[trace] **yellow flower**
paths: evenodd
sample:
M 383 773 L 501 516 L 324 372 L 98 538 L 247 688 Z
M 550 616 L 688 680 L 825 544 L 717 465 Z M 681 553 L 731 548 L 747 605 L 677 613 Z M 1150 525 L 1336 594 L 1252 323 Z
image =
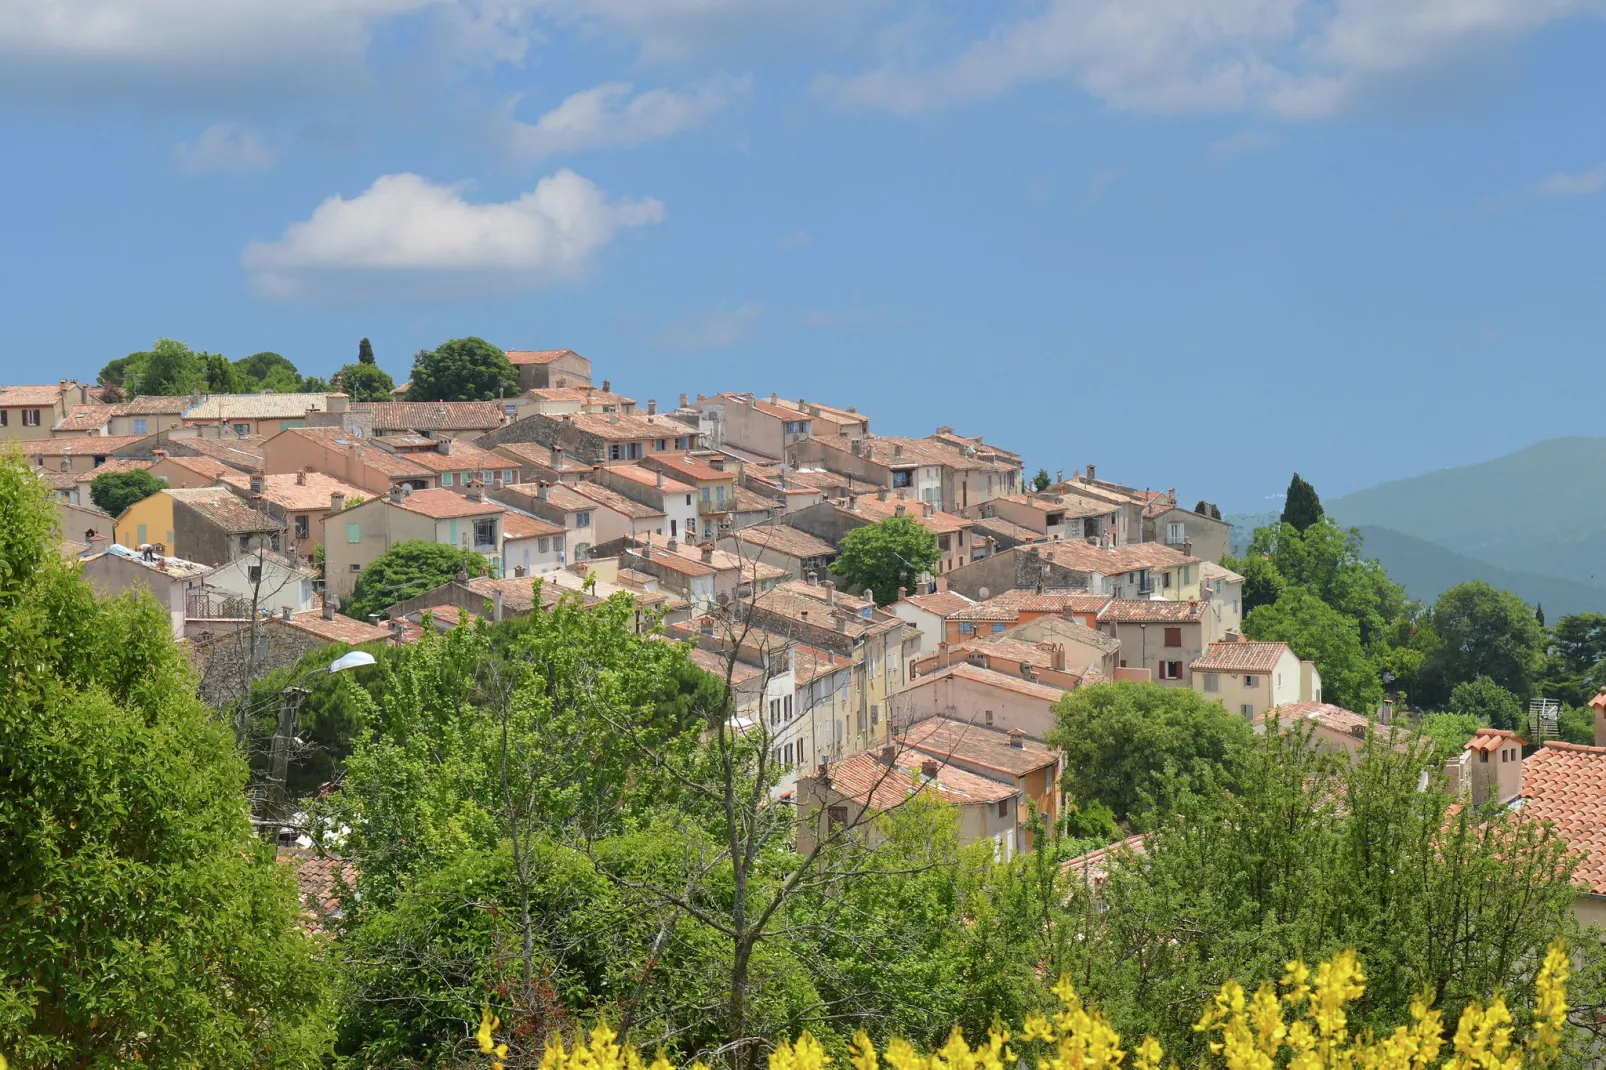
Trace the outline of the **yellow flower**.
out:
M 497 1070 L 503 1070 L 502 1060 L 507 1056 L 508 1046 L 504 1043 L 498 1044 L 494 1042 L 493 1034 L 501 1025 L 499 1018 L 491 1013 L 487 1006 L 482 1006 L 482 1019 L 476 1034 L 476 1039 L 481 1053 L 494 1055 L 493 1067 Z

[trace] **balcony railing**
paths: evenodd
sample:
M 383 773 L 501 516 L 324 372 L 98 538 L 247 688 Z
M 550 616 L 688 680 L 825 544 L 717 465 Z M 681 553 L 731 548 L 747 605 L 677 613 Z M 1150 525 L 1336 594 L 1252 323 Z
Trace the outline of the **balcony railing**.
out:
M 697 511 L 700 516 L 709 516 L 722 515 L 731 511 L 732 505 L 732 499 L 720 500 L 705 500 L 699 499 L 697 503 Z

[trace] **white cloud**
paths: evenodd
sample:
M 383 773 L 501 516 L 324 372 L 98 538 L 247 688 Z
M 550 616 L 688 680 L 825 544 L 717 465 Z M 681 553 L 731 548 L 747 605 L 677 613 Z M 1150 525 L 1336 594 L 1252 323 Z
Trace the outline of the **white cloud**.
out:
M 1401 90 L 1462 74 L 1537 29 L 1571 17 L 1603 14 L 1603 0 L 1049 0 L 1035 15 L 1001 23 L 947 61 L 923 66 L 895 62 L 857 76 L 821 78 L 817 90 L 843 104 L 911 114 L 993 97 L 1025 83 L 1072 78 L 1088 92 L 1119 108 L 1172 113 L 1259 110 L 1294 116 L 1326 115 L 1373 102 Z
M 812 243 L 812 234 L 807 228 L 801 228 L 782 235 L 776 241 L 784 248 L 792 249 L 805 247 Z
M 194 173 L 210 173 L 225 172 L 240 173 L 267 169 L 276 162 L 277 153 L 262 142 L 253 130 L 232 123 L 220 122 L 207 127 L 194 143 L 182 142 L 175 146 L 173 155 L 175 164 L 182 170 Z
M 707 80 L 685 93 L 660 88 L 632 95 L 632 85 L 622 82 L 608 83 L 573 94 L 531 124 L 507 117 L 499 135 L 516 158 L 533 162 L 558 154 L 601 148 L 626 146 L 669 137 L 700 125 L 749 93 L 752 78 L 716 77 Z
M 643 60 L 674 61 L 725 51 L 742 45 L 765 41 L 796 45 L 804 42 L 845 44 L 880 0 L 640 0 L 536 0 L 544 11 L 562 23 L 577 25 L 589 33 L 636 42 Z
M 1606 189 L 1606 162 L 1580 172 L 1556 172 L 1536 185 L 1535 190 L 1539 195 L 1550 197 L 1592 195 Z
M 1210 145 L 1208 151 L 1211 156 L 1220 157 L 1227 157 L 1255 151 L 1277 145 L 1280 139 L 1266 131 L 1254 129 L 1246 129 L 1221 138 Z
M 274 100 L 311 97 L 335 87 L 364 86 L 372 76 L 366 62 L 368 48 L 382 31 L 404 28 L 407 20 L 426 20 L 411 37 L 458 60 L 518 61 L 531 41 L 530 10 L 536 0 L 3 0 L 0 4 L 0 93 L 70 100 L 101 101 L 129 98 L 175 106 L 214 105 L 221 99 L 260 98 Z
M 620 229 L 660 222 L 665 209 L 658 200 L 610 201 L 591 181 L 565 169 L 539 181 L 534 190 L 505 203 L 472 204 L 463 199 L 461 186 L 436 185 L 415 174 L 384 175 L 354 199 L 330 196 L 306 220 L 290 225 L 278 241 L 251 243 L 241 258 L 254 290 L 269 296 L 352 298 L 403 297 L 455 297 L 519 292 L 585 277 L 599 252 Z
M 761 311 L 757 304 L 749 302 L 729 310 L 716 310 L 692 316 L 667 324 L 655 333 L 654 341 L 662 347 L 680 350 L 702 350 L 727 347 L 746 340 Z

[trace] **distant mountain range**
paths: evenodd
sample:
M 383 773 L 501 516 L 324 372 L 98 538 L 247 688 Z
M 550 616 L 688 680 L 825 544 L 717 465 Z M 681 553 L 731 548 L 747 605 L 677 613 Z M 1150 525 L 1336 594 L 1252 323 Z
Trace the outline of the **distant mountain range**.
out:
M 1328 514 L 1347 527 L 1358 527 L 1365 541 L 1364 553 L 1379 560 L 1412 597 L 1429 602 L 1450 585 L 1477 578 L 1517 594 L 1531 604 L 1542 603 L 1550 620 L 1570 612 L 1606 611 L 1606 438 L 1571 437 L 1545 441 L 1488 462 L 1452 468 L 1382 484 L 1323 503 Z M 1275 519 L 1275 514 L 1227 517 L 1234 524 L 1233 545 L 1246 545 L 1253 527 Z

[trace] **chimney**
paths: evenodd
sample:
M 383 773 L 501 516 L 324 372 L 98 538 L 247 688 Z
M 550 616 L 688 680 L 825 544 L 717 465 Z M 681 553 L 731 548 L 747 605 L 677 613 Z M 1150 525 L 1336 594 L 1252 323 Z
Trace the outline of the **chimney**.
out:
M 866 441 L 863 445 L 863 457 L 867 460 L 873 459 L 873 445 Z
M 1606 746 L 1606 691 L 1602 691 L 1593 698 L 1588 705 L 1594 712 L 1594 723 L 1595 727 L 1594 742 L 1595 746 Z
M 834 598 L 835 586 L 834 581 L 826 580 L 823 584 L 826 594 L 826 605 L 834 605 Z
M 900 586 L 898 589 L 898 600 L 901 601 L 905 599 L 907 595 L 907 588 Z
M 676 538 L 672 536 L 667 540 L 667 550 L 672 553 L 678 552 L 678 543 Z
M 454 573 L 454 581 L 458 583 L 466 583 L 469 577 L 467 571 L 460 568 L 458 571 Z
M 927 780 L 931 780 L 937 777 L 939 769 L 939 764 L 935 758 L 927 758 L 922 761 L 921 768 L 921 776 Z
M 647 415 L 656 415 L 657 411 L 657 404 L 655 399 L 649 399 L 647 405 Z
M 443 437 L 437 441 L 437 450 L 440 455 L 449 456 L 453 453 L 453 440 L 448 437 Z
M 1008 744 L 1012 749 L 1025 750 L 1025 734 L 1020 728 L 1011 728 L 1008 732 Z
M 337 490 L 331 492 L 330 499 L 330 512 L 338 512 L 342 511 L 345 505 L 345 492 Z
M 662 471 L 658 470 L 656 473 L 656 484 L 657 488 L 662 489 L 664 486 L 665 478 Z
M 932 503 L 924 502 L 922 505 L 922 513 L 925 518 L 931 518 L 934 514 L 934 507 Z
M 878 762 L 888 768 L 895 768 L 897 761 L 898 749 L 895 745 L 887 744 L 880 751 L 877 758 Z
M 485 493 L 483 481 L 478 480 L 474 480 L 470 482 L 467 496 L 470 501 L 479 502 L 485 502 Z
M 689 407 L 689 399 L 687 393 L 681 393 L 679 396 L 679 407 L 683 409 Z
M 250 476 L 249 485 L 251 494 L 255 495 L 259 495 L 263 492 L 264 478 L 264 472 L 261 468 L 253 470 Z
M 1393 725 L 1394 704 L 1392 700 L 1385 699 L 1378 707 L 1376 720 L 1381 724 L 1386 725 Z
M 713 547 L 705 543 L 701 548 L 700 554 L 702 563 L 711 564 L 713 560 Z
M 400 620 L 394 619 L 388 622 L 389 633 L 389 638 L 393 645 L 401 645 L 403 640 L 405 629 L 404 623 Z
M 1091 463 L 1087 465 L 1087 479 L 1090 483 L 1095 480 L 1095 466 Z
M 299 486 L 305 486 L 307 481 L 307 476 L 310 468 L 303 468 L 296 473 L 296 484 Z
M 550 491 L 550 484 L 545 481 L 537 482 L 537 499 L 544 502 L 549 501 Z
M 602 383 L 602 391 L 605 393 L 611 393 L 611 381 L 606 379 Z
M 152 452 L 153 462 L 159 462 L 167 458 L 168 454 L 168 451 L 159 449 L 154 449 Z
M 332 413 L 344 413 L 349 411 L 349 396 L 343 393 L 334 393 L 326 396 L 326 411 Z
M 335 611 L 334 600 L 326 589 L 322 602 L 321 613 L 322 620 L 331 621 L 335 619 Z
M 503 620 L 504 615 L 503 592 L 498 586 L 497 588 L 493 588 L 491 600 L 492 606 L 492 622 L 499 622 Z
M 901 459 L 904 451 L 902 444 L 894 444 L 894 451 L 893 453 L 894 459 Z
M 1224 632 L 1221 642 L 1232 643 L 1241 641 L 1241 634 L 1234 630 L 1228 630 Z
M 887 488 L 879 488 L 876 495 L 878 501 L 884 502 L 888 500 L 889 492 Z
M 404 496 L 404 487 L 400 484 L 392 484 L 389 489 L 389 499 L 392 504 L 400 505 L 403 500 Z
M 851 453 L 854 455 L 862 455 L 863 451 L 863 445 L 861 440 L 854 439 L 850 446 Z
M 897 516 L 905 516 L 907 512 L 907 508 L 905 504 L 900 503 L 895 506 L 894 515 Z

